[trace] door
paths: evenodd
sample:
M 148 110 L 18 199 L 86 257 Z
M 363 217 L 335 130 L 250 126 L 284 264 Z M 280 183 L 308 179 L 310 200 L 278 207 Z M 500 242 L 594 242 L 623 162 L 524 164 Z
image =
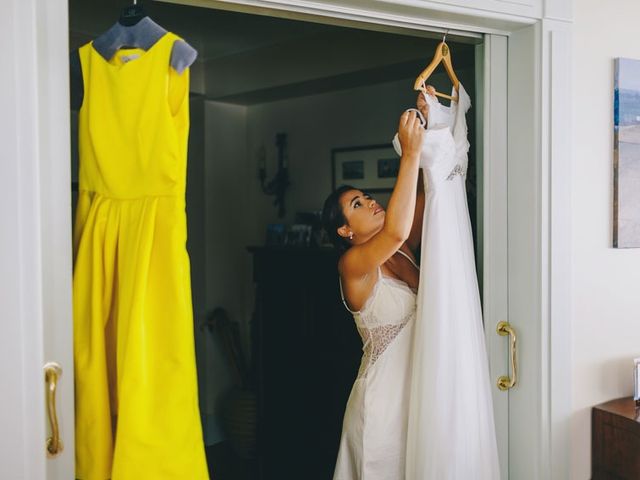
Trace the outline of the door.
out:
M 0 361 L 3 367 L 3 389 L 0 412 L 0 462 L 3 479 L 58 480 L 74 478 L 72 325 L 71 306 L 71 229 L 70 206 L 67 5 L 65 0 L 4 0 L 0 20 L 0 48 L 5 66 L 0 77 L 0 217 L 0 302 L 2 306 L 0 340 Z M 53 430 L 59 431 L 63 446 L 62 454 L 47 456 L 46 442 Z M 44 365 L 53 361 L 60 365 L 63 374 L 58 378 L 49 375 L 50 396 L 46 391 Z
M 483 224 L 482 247 L 477 250 L 483 252 L 482 272 L 483 316 L 493 398 L 494 413 L 501 471 L 501 479 L 509 479 L 509 409 L 510 391 L 499 390 L 497 379 L 509 374 L 509 340 L 498 334 L 496 329 L 499 322 L 508 321 L 508 236 L 507 215 L 508 211 L 507 190 L 507 95 L 507 37 L 500 35 L 485 35 L 485 42 L 476 48 L 477 92 L 481 92 L 476 103 L 476 124 L 482 131 L 475 136 L 479 139 L 476 146 L 477 157 L 482 159 L 482 212 Z

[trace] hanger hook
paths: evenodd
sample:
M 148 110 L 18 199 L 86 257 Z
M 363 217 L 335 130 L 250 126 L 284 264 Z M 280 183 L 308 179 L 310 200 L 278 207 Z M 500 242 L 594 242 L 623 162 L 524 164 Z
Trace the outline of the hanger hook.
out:
M 446 43 L 446 37 L 449 31 L 449 29 L 446 29 L 446 30 L 443 37 L 442 42 L 442 43 Z

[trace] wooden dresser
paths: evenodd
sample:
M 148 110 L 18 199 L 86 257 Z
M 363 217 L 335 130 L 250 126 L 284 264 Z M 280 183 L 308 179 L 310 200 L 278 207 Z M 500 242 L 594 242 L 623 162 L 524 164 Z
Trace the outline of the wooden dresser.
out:
M 632 397 L 628 397 L 610 401 L 596 406 L 592 409 L 592 480 L 640 480 L 640 409 L 636 408 L 635 403 Z
M 337 273 L 337 253 L 334 249 L 267 247 L 248 248 L 253 257 L 253 277 L 256 289 L 256 302 L 252 333 L 254 368 L 257 373 L 258 426 L 258 477 L 262 480 L 331 480 L 338 449 L 343 416 L 349 394 L 356 376 L 362 352 L 362 345 L 352 317 L 341 303 Z

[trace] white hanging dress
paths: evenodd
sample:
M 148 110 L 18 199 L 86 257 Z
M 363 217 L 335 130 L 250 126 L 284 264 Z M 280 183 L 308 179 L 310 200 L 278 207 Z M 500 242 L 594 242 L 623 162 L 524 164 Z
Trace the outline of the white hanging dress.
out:
M 496 480 L 500 478 L 490 382 L 473 248 L 472 233 L 466 197 L 465 182 L 469 147 L 465 115 L 471 104 L 468 94 L 460 83 L 457 102 L 446 108 L 430 95 L 424 95 L 429 107 L 427 127 L 423 142 L 420 165 L 423 169 L 426 195 L 421 248 L 421 267 L 413 345 L 406 460 L 406 480 Z M 393 143 L 399 154 L 400 145 L 396 136 Z
M 343 301 L 347 309 L 353 314 L 356 325 L 363 342 L 363 355 L 359 371 L 348 400 L 343 422 L 341 441 L 333 478 L 335 480 L 404 480 L 410 372 L 409 368 L 411 343 L 416 312 L 416 293 L 403 281 L 383 275 L 378 267 L 378 278 L 371 294 L 360 311 L 350 310 L 341 291 Z M 402 251 L 398 251 L 417 268 L 416 264 Z

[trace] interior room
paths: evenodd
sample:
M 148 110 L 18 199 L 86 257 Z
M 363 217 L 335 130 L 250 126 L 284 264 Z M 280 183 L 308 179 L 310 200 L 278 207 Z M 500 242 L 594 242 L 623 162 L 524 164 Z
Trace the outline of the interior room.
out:
M 330 479 L 333 471 L 345 405 L 358 368 L 363 346 L 352 318 L 341 303 L 336 270 L 337 254 L 321 231 L 319 220 L 324 198 L 341 183 L 357 182 L 384 206 L 388 202 L 399 159 L 391 145 L 401 112 L 416 105 L 415 77 L 428 65 L 445 32 L 412 30 L 370 25 L 343 25 L 154 2 L 143 2 L 146 13 L 158 24 L 181 37 L 199 53 L 190 70 L 190 119 L 186 204 L 201 421 L 211 476 L 219 480 L 262 478 Z M 482 285 L 482 149 L 482 103 L 480 83 L 482 76 L 482 35 L 451 33 L 446 36 L 456 74 L 470 95 L 472 107 L 467 116 L 470 145 L 467 196 L 474 236 L 478 277 Z M 94 39 L 116 22 L 127 2 L 116 0 L 69 1 L 70 53 Z M 385 158 L 392 173 L 348 172 L 348 162 L 362 158 Z M 77 106 L 71 108 L 73 206 L 77 195 Z M 441 92 L 451 92 L 451 81 L 441 66 L 427 81 Z
M 191 66 L 188 183 L 188 239 L 185 216 L 180 217 L 180 255 L 189 249 L 189 316 L 180 317 L 189 328 L 188 375 L 175 375 L 179 361 L 160 371 L 160 388 L 148 389 L 154 409 L 136 408 L 134 421 L 143 420 L 152 409 L 163 422 L 168 402 L 185 393 L 174 387 L 168 396 L 164 379 L 189 378 L 190 425 L 198 424 L 198 476 L 190 464 L 173 475 L 140 473 L 127 478 L 210 478 L 220 479 L 299 476 L 300 462 L 317 467 L 318 478 L 329 478 L 346 399 L 362 351 L 354 323 L 340 303 L 338 284 L 316 280 L 336 273 L 329 250 L 281 243 L 305 243 L 325 195 L 332 190 L 335 171 L 354 182 L 364 175 L 352 155 L 384 151 L 396 130 L 400 113 L 417 101 L 412 83 L 447 30 L 455 69 L 474 101 L 467 117 L 476 173 L 475 248 L 490 371 L 502 480 L 640 478 L 638 406 L 640 399 L 639 308 L 640 237 L 637 220 L 639 183 L 637 149 L 640 47 L 637 41 L 639 1 L 505 0 L 151 0 L 143 4 L 157 24 L 182 36 L 199 55 Z M 76 202 L 83 194 L 77 166 L 78 100 L 74 52 L 117 23 L 124 0 L 3 0 L 0 18 L 0 47 L 4 67 L 0 82 L 0 266 L 0 303 L 3 307 L 0 360 L 5 367 L 0 415 L 2 477 L 39 480 L 79 478 L 76 460 L 91 443 L 81 441 L 76 427 L 83 412 L 77 396 L 79 386 L 76 322 L 88 321 L 76 311 L 74 224 Z M 110 124 L 123 144 L 130 132 L 154 134 L 148 115 L 140 125 L 125 131 L 117 121 Z M 153 421 L 141 429 L 162 448 L 178 436 L 156 435 Z M 452 86 L 439 67 L 429 80 L 445 92 Z M 393 162 L 383 157 L 379 187 L 385 190 Z M 517 334 L 503 336 L 496 327 L 506 320 Z M 161 359 L 173 361 L 173 336 Z M 158 455 L 145 468 L 161 465 L 165 457 Z M 375 197 L 386 203 L 389 192 L 374 191 Z M 517 382 L 505 392 L 499 387 L 517 376 Z M 119 478 L 110 471 L 90 478 Z M 174 315 L 148 315 L 154 322 Z M 322 323 L 318 329 L 312 312 L 319 312 Z M 103 431 L 112 434 L 112 424 L 106 420 Z M 101 450 L 111 453 L 110 437 Z M 466 188 L 471 203 L 473 183 Z

